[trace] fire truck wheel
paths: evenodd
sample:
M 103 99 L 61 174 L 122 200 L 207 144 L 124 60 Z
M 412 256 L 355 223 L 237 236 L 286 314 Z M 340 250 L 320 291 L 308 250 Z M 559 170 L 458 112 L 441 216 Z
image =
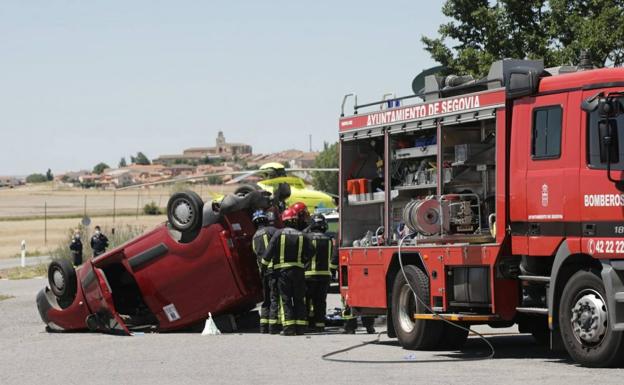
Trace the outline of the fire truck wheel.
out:
M 203 202 L 199 195 L 192 191 L 185 191 L 173 194 L 169 200 L 167 210 L 168 221 L 175 230 L 182 232 L 193 231 L 201 227 Z
M 469 331 L 451 325 L 444 322 L 444 328 L 440 342 L 438 348 L 445 350 L 452 350 L 461 349 L 464 345 L 468 337 Z M 459 323 L 457 323 L 461 326 L 467 328 L 467 325 Z
M 392 315 L 394 328 L 399 342 L 404 349 L 432 349 L 438 347 L 444 329 L 442 321 L 425 320 L 415 319 L 414 314 L 428 313 L 425 307 L 415 298 L 413 293 L 405 278 L 406 276 L 419 298 L 429 303 L 430 294 L 428 277 L 422 270 L 415 266 L 409 265 L 404 267 L 405 275 L 399 270 L 394 281 L 392 295 Z
M 65 305 L 65 304 L 73 302 L 77 291 L 77 279 L 75 270 L 71 262 L 65 259 L 60 259 L 51 262 L 48 268 L 48 279 L 50 288 L 53 293 L 58 299 L 59 304 Z
M 564 345 L 572 358 L 582 365 L 590 367 L 608 367 L 620 365 L 624 359 L 624 333 L 620 331 L 613 331 L 609 326 L 608 312 L 605 291 L 602 280 L 597 274 L 587 271 L 579 271 L 572 276 L 564 288 L 559 308 L 559 324 Z

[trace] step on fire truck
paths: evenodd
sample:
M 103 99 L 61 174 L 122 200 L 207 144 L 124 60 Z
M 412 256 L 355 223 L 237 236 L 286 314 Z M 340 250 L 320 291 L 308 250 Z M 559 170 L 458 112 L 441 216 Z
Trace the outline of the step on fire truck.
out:
M 388 333 L 407 349 L 458 348 L 466 341 L 468 332 L 443 322 L 442 318 L 464 325 L 487 324 L 493 327 L 506 327 L 517 324 L 521 332 L 532 333 L 536 340 L 555 348 L 563 346 L 575 361 L 587 366 L 617 366 L 624 360 L 624 104 L 624 68 L 593 69 L 586 66 L 544 69 L 542 61 L 503 60 L 493 64 L 486 78 L 475 80 L 465 76 L 427 76 L 415 95 L 359 105 L 355 99 L 354 115 L 348 116 L 343 112 L 351 94 L 344 96 L 339 124 L 340 142 L 340 289 L 356 315 L 387 315 Z M 416 300 L 407 279 L 419 297 L 428 302 L 427 307 Z M 423 102 L 410 104 L 417 96 Z M 399 255 L 405 268 L 400 270 Z

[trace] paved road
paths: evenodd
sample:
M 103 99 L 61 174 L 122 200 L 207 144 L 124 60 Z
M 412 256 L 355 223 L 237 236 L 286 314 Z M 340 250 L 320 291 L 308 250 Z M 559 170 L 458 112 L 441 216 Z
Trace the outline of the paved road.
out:
M 325 353 L 372 339 L 369 335 L 359 334 L 352 336 L 333 333 L 296 337 L 269 336 L 252 333 L 203 337 L 192 333 L 151 334 L 131 337 L 118 337 L 91 333 L 49 334 L 45 332 L 34 303 L 35 293 L 47 283 L 42 279 L 19 281 L 0 280 L 0 293 L 16 296 L 0 302 L 0 384 L 200 384 L 397 384 L 401 383 L 444 384 L 570 384 L 574 383 L 623 384 L 624 369 L 585 369 L 571 363 L 565 356 L 550 353 L 534 344 L 530 336 L 513 334 L 514 329 L 499 329 L 479 328 L 483 332 L 500 334 L 487 337 L 496 347 L 496 358 L 485 361 L 464 361 L 484 353 L 483 342 L 472 336 L 463 352 L 409 352 L 400 348 L 394 340 L 383 338 L 381 344 L 368 346 L 345 354 L 340 357 L 355 360 L 399 360 L 406 364 L 339 363 L 323 361 L 320 357 Z M 331 301 L 337 303 L 337 296 L 333 294 Z
M 21 266 L 21 258 L 9 258 L 7 259 L 0 259 L 0 269 L 6 269 Z M 29 266 L 36 265 L 40 263 L 49 263 L 51 256 L 37 256 L 33 257 L 26 257 L 26 265 Z

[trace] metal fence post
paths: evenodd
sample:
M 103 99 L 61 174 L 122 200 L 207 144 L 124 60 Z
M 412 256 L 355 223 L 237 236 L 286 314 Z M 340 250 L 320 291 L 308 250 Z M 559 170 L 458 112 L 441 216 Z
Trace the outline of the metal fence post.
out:
M 45 201 L 44 204 L 44 244 L 47 244 L 47 201 Z
M 25 267 L 26 265 L 26 241 L 24 240 L 22 240 L 21 245 L 21 267 Z

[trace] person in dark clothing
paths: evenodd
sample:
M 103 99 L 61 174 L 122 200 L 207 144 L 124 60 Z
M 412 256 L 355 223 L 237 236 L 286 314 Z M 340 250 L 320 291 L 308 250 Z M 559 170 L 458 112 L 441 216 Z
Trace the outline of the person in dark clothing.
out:
M 83 245 L 81 241 L 81 235 L 79 230 L 74 230 L 74 234 L 69 247 L 71 252 L 72 257 L 74 266 L 78 266 L 82 264 L 83 258 Z
M 323 332 L 325 327 L 325 320 L 327 305 L 327 294 L 331 278 L 331 271 L 337 269 L 337 256 L 334 255 L 334 250 L 332 239 L 324 233 L 329 229 L 325 217 L 320 213 L 311 217 L 310 224 L 305 233 L 314 250 L 314 254 L 305 266 L 306 298 L 306 308 L 308 311 L 309 329 L 319 332 Z
M 101 231 L 100 226 L 95 226 L 95 232 L 90 241 L 91 247 L 93 251 L 93 256 L 96 257 L 99 255 L 103 254 L 108 246 L 108 239 Z
M 269 218 L 267 214 L 264 210 L 258 210 L 253 213 L 252 219 L 257 228 L 252 240 L 252 248 L 258 259 L 263 289 L 263 300 L 260 311 L 260 332 L 276 334 L 281 326 L 281 321 L 278 316 L 278 300 L 277 279 L 273 273 L 273 267 L 271 262 L 267 265 L 262 264 L 262 258 L 265 253 L 271 239 L 277 229 L 269 224 Z
M 353 315 L 351 308 L 345 304 L 343 299 L 343 305 L 344 307 L 342 315 L 345 322 L 343 334 L 355 334 L 358 324 L 357 320 L 357 316 Z M 368 334 L 374 334 L 376 331 L 374 327 L 375 316 L 361 316 L 362 327 L 364 326 Z
M 278 277 L 278 287 L 284 312 L 283 321 L 283 335 L 289 336 L 304 334 L 307 322 L 305 303 L 305 281 L 304 266 L 313 254 L 313 250 L 307 238 L 302 233 L 291 226 L 297 226 L 297 216 L 292 210 L 288 209 L 282 214 L 282 219 L 286 227 L 276 231 L 270 242 L 266 252 L 261 262 L 267 267 L 272 262 L 274 271 Z

